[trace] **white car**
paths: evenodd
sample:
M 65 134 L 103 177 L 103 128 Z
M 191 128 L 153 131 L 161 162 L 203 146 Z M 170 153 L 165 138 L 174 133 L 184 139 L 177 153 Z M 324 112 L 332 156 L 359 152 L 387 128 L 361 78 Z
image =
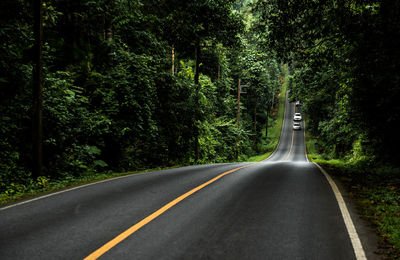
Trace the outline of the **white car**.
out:
M 293 125 L 293 129 L 296 130 L 300 130 L 301 129 L 301 125 L 300 122 L 294 122 Z
M 295 105 L 297 106 L 301 106 L 301 102 L 300 101 L 296 101 Z
M 299 113 L 295 113 L 293 119 L 295 121 L 301 121 L 302 119 L 301 114 Z

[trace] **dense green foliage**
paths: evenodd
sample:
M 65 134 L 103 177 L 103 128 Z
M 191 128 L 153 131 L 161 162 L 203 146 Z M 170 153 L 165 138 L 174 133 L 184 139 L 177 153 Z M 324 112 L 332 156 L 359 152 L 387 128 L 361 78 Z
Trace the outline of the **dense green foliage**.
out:
M 400 42 L 400 2 L 393 0 L 332 0 L 324 1 L 288 0 L 76 0 L 44 0 L 44 35 L 43 50 L 44 68 L 43 140 L 44 162 L 43 176 L 32 176 L 33 80 L 32 76 L 34 49 L 33 9 L 31 0 L 1 0 L 0 8 L 0 195 L 8 198 L 34 189 L 65 187 L 72 179 L 80 183 L 112 175 L 110 171 L 127 171 L 163 166 L 242 160 L 265 151 L 268 142 L 272 146 L 279 132 L 270 134 L 268 124 L 271 120 L 273 107 L 277 104 L 282 72 L 278 63 L 288 63 L 291 76 L 289 83 L 291 99 L 302 100 L 308 131 L 313 137 L 312 144 L 319 154 L 312 158 L 341 158 L 346 163 L 324 166 L 350 180 L 350 186 L 365 198 L 363 208 L 374 217 L 381 230 L 398 249 L 400 241 L 398 211 L 399 191 L 398 168 L 383 166 L 382 162 L 398 165 L 400 138 L 397 127 L 400 120 L 400 88 L 399 84 Z M 243 86 L 238 118 L 238 82 Z
M 388 258 L 398 259 L 400 250 L 400 226 L 399 209 L 400 188 L 399 179 L 400 137 L 397 125 L 400 125 L 400 84 L 399 80 L 400 58 L 400 2 L 392 0 L 385 1 L 377 0 L 365 1 L 349 0 L 329 1 L 281 0 L 258 0 L 256 7 L 262 18 L 258 23 L 258 29 L 264 36 L 266 50 L 274 49 L 281 60 L 288 63 L 291 75 L 290 90 L 291 100 L 303 100 L 302 109 L 306 116 L 308 137 L 307 148 L 310 158 L 320 164 L 344 183 L 359 208 L 359 213 L 375 225 L 384 242 L 385 253 L 389 254 Z
M 233 0 L 199 1 L 168 0 L 164 1 L 116 0 L 44 1 L 44 41 L 43 45 L 44 73 L 43 129 L 44 177 L 37 179 L 32 177 L 32 94 L 33 10 L 31 0 L 7 0 L 0 3 L 0 134 L 0 192 L 12 193 L 32 184 L 41 186 L 49 179 L 77 177 L 94 172 L 121 171 L 182 164 L 233 161 L 260 152 L 260 136 L 268 120 L 268 112 L 277 101 L 279 86 L 280 68 L 270 52 L 257 49 L 263 38 L 253 32 L 254 17 L 246 0 L 237 4 Z M 238 79 L 249 87 L 241 97 L 240 124 L 236 124 Z
M 398 164 L 400 139 L 396 125 L 400 123 L 400 106 L 398 101 L 400 97 L 399 75 L 400 51 L 400 3 L 396 1 L 382 1 L 378 0 L 368 1 L 308 1 L 300 0 L 286 1 L 277 0 L 273 1 L 258 1 L 257 7 L 262 14 L 263 19 L 258 28 L 266 37 L 266 46 L 275 50 L 282 60 L 289 62 L 292 75 L 291 90 L 292 98 L 304 100 L 303 110 L 309 117 L 308 128 L 318 140 L 322 150 L 334 157 L 345 157 L 351 160 L 382 161 Z

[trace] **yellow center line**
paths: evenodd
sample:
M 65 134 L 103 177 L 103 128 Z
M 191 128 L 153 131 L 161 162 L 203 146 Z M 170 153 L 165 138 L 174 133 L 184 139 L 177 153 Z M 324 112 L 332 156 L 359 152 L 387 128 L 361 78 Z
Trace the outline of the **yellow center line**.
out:
M 285 161 L 288 160 L 288 159 L 290 155 L 293 147 L 294 139 L 294 130 L 292 130 L 292 137 L 290 149 L 288 154 L 286 158 L 285 157 Z
M 232 173 L 244 168 L 255 165 L 256 163 L 246 165 L 224 172 L 210 180 L 196 187 L 168 203 L 139 222 L 126 230 L 105 244 L 85 258 L 84 260 L 88 260 L 97 259 L 112 248 L 121 242 L 141 228 L 152 221 L 171 208 L 183 200 L 191 195 L 207 186 L 228 174 Z

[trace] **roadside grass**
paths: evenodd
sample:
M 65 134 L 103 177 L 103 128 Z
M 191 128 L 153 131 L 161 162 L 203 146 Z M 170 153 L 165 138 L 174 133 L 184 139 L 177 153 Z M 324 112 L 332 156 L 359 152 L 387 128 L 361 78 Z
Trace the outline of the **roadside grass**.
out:
M 317 141 L 308 134 L 306 134 L 306 140 L 308 155 L 310 160 L 317 163 L 344 185 L 356 207 L 359 215 L 373 226 L 376 230 L 380 238 L 378 254 L 386 255 L 384 259 L 400 259 L 400 169 L 385 165 L 381 165 L 374 163 L 370 160 L 366 159 L 353 160 L 352 162 L 338 159 L 331 159 L 329 155 L 319 153 L 317 147 Z
M 282 85 L 282 88 L 280 96 L 278 109 L 275 113 L 275 117 L 269 119 L 268 128 L 268 134 L 267 138 L 265 128 L 262 132 L 262 141 L 259 145 L 259 149 L 264 152 L 258 155 L 252 156 L 247 159 L 248 162 L 258 162 L 267 159 L 271 155 L 278 145 L 281 132 L 284 114 L 285 109 L 285 105 L 286 93 L 288 82 L 288 75 L 285 75 L 284 82 Z
M 36 181 L 22 187 L 20 184 L 18 187 L 12 187 L 4 193 L 0 193 L 0 207 L 23 199 L 35 197 L 62 190 L 78 186 L 96 182 L 114 178 L 124 176 L 155 171 L 162 170 L 171 169 L 175 168 L 182 167 L 182 165 L 177 165 L 170 167 L 154 168 L 135 171 L 121 172 L 90 173 L 77 177 L 71 176 L 67 176 L 61 179 L 52 180 L 44 176 L 39 177 Z
M 250 157 L 248 160 L 245 161 L 249 162 L 258 162 L 264 160 L 268 158 L 272 152 L 268 152 L 266 153 Z

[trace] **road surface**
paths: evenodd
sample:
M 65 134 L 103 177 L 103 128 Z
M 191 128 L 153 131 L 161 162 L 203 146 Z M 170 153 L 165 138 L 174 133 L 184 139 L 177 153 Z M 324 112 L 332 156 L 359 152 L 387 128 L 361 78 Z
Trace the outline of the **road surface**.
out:
M 97 259 L 192 259 L 356 259 L 355 251 L 338 202 L 327 179 L 316 165 L 308 162 L 305 151 L 303 130 L 292 131 L 292 117 L 297 107 L 287 102 L 281 138 L 277 149 L 267 160 L 260 163 L 233 163 L 193 166 L 128 176 L 81 187 L 24 203 L 0 209 L 0 259 Z

